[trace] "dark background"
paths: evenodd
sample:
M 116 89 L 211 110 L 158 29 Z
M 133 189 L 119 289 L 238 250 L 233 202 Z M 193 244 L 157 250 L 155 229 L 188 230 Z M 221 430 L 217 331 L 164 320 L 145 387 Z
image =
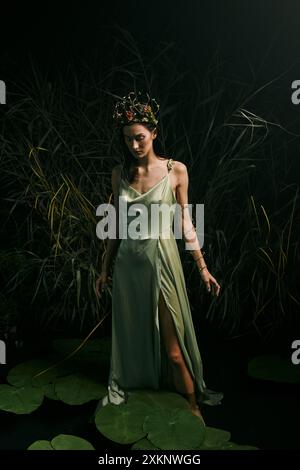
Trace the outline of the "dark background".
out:
M 266 89 L 262 89 L 253 99 L 253 105 L 258 112 L 262 101 L 265 110 L 266 102 L 273 120 L 288 129 L 292 140 L 294 134 L 300 134 L 300 107 L 291 103 L 291 82 L 300 78 L 300 4 L 296 1 L 255 0 L 249 1 L 175 1 L 82 2 L 78 4 L 69 2 L 41 2 L 36 4 L 11 2 L 1 5 L 0 79 L 5 80 L 8 92 L 29 73 L 32 64 L 36 64 L 42 72 L 54 79 L 59 70 L 62 74 L 71 60 L 79 70 L 83 61 L 96 70 L 99 61 L 108 67 L 112 61 L 121 63 L 126 59 L 111 51 L 112 37 L 117 28 L 128 30 L 138 44 L 141 54 L 156 55 L 160 48 L 169 43 L 179 50 L 184 70 L 205 71 L 213 56 L 217 54 L 224 76 L 231 80 L 247 83 L 255 82 L 257 89 L 274 80 L 273 84 Z M 295 411 L 298 405 L 296 388 L 257 383 L 248 384 L 245 374 L 245 364 L 253 352 L 263 351 L 263 347 L 237 338 L 236 342 L 225 343 L 206 324 L 207 334 L 202 344 L 204 361 L 207 365 L 208 377 L 214 382 L 213 371 L 217 371 L 221 383 L 227 382 L 225 407 L 208 411 L 209 418 L 225 429 L 231 429 L 236 440 L 241 436 L 243 442 L 268 448 L 288 448 L 297 446 L 299 432 L 296 424 Z M 11 431 L 4 436 L 2 448 L 23 448 L 28 444 L 26 436 L 30 427 L 32 435 L 31 442 L 38 434 L 32 429 L 45 427 L 48 410 L 38 412 L 32 417 L 22 417 L 12 425 L 7 416 L 6 425 Z M 299 153 L 299 140 L 295 139 L 290 145 L 290 159 Z M 49 433 L 53 434 L 59 426 L 56 417 L 54 423 L 48 420 Z M 248 424 L 247 429 L 241 421 L 241 415 Z M 71 419 L 69 411 L 62 419 Z M 299 162 L 295 159 L 295 168 L 299 170 Z M 299 181 L 299 173 L 295 172 L 295 181 Z M 214 355 L 209 357 L 208 352 L 214 350 Z
M 300 66 L 299 61 L 300 40 L 299 31 L 299 3 L 295 0 L 283 2 L 279 0 L 249 1 L 188 1 L 140 2 L 135 0 L 124 2 L 115 1 L 107 2 L 82 2 L 78 4 L 69 2 L 44 2 L 40 4 L 10 1 L 1 6 L 1 76 L 5 78 L 6 74 L 13 71 L 15 75 L 15 79 L 19 81 L 29 67 L 29 55 L 42 69 L 55 74 L 56 69 L 65 66 L 72 57 L 92 63 L 96 56 L 107 62 L 111 60 L 112 29 L 117 25 L 129 31 L 138 43 L 141 53 L 150 54 L 166 43 L 172 43 L 184 52 L 185 65 L 192 69 L 196 65 L 204 70 L 214 54 L 218 54 L 223 67 L 224 74 L 239 81 L 251 82 L 253 78 L 262 85 L 276 78 L 269 101 L 270 108 L 276 110 L 277 118 L 284 117 L 285 122 L 294 123 L 299 119 L 299 109 L 289 101 L 291 82 L 299 77 Z

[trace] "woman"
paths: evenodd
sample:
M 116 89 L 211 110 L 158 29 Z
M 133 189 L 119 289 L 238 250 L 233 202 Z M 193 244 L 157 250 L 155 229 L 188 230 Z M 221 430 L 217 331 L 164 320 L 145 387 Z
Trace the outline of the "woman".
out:
M 113 116 L 120 131 L 125 148 L 125 164 L 114 167 L 112 173 L 112 185 L 117 216 L 117 236 L 121 234 L 118 220 L 120 201 L 125 201 L 127 205 L 127 221 L 132 222 L 128 208 L 135 207 L 145 214 L 148 221 L 141 236 L 109 240 L 106 254 L 96 286 L 96 291 L 99 296 L 107 285 L 109 271 L 116 253 L 113 277 L 112 316 L 112 350 L 110 368 L 108 394 L 97 406 L 104 406 L 109 402 L 117 404 L 126 402 L 130 390 L 142 388 L 158 389 L 164 387 L 174 390 L 186 397 L 189 403 L 191 412 L 203 420 L 198 403 L 214 405 L 220 403 L 223 394 L 207 389 L 203 379 L 202 363 L 193 326 L 182 266 L 176 241 L 172 229 L 173 218 L 155 219 L 158 237 L 152 237 L 148 226 L 154 221 L 150 206 L 163 203 L 170 207 L 178 204 L 181 209 L 182 224 L 185 242 L 192 239 L 185 234 L 192 231 L 194 235 L 194 248 L 191 252 L 207 290 L 218 297 L 221 286 L 210 273 L 205 263 L 188 210 L 188 175 L 186 166 L 178 161 L 158 155 L 156 150 L 157 122 L 156 116 L 159 106 L 154 99 L 145 102 L 140 100 L 141 93 L 131 92 L 117 104 Z

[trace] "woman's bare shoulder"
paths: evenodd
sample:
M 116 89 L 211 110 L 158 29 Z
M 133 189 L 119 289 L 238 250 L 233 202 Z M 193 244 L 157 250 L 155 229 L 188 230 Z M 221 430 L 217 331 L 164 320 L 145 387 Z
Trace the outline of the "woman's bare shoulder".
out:
M 173 167 L 175 169 L 178 171 L 183 171 L 187 168 L 185 164 L 183 162 L 176 160 L 172 159 Z
M 176 160 L 172 160 L 173 162 L 173 169 L 175 174 L 179 176 L 182 176 L 186 174 L 187 172 L 187 166 L 182 162 Z

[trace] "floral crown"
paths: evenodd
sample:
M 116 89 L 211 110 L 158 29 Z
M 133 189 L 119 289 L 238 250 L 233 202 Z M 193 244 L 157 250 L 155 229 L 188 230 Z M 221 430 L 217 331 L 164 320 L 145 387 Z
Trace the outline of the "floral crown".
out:
M 133 90 L 127 94 L 129 95 L 123 97 L 121 101 L 117 102 L 113 113 L 113 117 L 116 127 L 127 125 L 133 122 L 145 122 L 157 125 L 158 121 L 156 118 L 159 109 L 159 105 L 153 97 L 152 100 L 147 92 L 146 95 L 147 99 L 143 99 L 141 91 L 136 94 Z

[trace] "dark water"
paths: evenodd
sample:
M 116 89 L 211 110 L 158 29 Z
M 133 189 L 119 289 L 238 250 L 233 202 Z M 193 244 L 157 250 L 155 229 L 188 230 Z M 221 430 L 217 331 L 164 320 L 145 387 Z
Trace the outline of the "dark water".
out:
M 247 363 L 250 358 L 265 352 L 272 352 L 273 345 L 261 345 L 254 335 L 228 340 L 219 338 L 208 324 L 200 326 L 199 345 L 204 365 L 205 380 L 208 387 L 225 393 L 222 405 L 212 407 L 203 405 L 202 411 L 207 425 L 228 430 L 232 435 L 231 440 L 239 444 L 253 445 L 263 449 L 300 449 L 299 433 L 300 411 L 299 400 L 300 384 L 284 384 L 255 380 L 247 376 Z M 97 402 L 93 401 L 81 406 L 72 406 L 45 398 L 40 408 L 28 415 L 17 415 L 0 411 L 0 449 L 12 450 L 25 449 L 35 440 L 44 439 L 50 440 L 59 433 L 73 434 L 84 438 L 91 442 L 98 451 L 120 449 L 125 447 L 112 443 L 99 433 L 94 424 L 89 422 Z M 15 364 L 38 355 L 31 352 L 25 357 L 16 351 L 14 359 Z M 4 382 L 8 371 L 12 366 L 11 362 L 9 366 L 0 366 L 1 381 Z

